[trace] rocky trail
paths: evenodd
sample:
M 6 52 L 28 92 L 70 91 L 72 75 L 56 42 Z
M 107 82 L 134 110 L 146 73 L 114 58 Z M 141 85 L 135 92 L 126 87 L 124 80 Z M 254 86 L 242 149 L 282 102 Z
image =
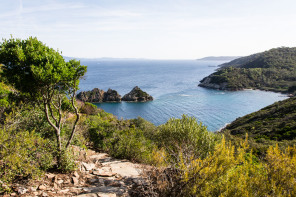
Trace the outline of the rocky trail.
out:
M 90 150 L 85 150 L 74 146 L 75 152 L 79 153 L 79 159 L 77 162 L 79 167 L 78 170 L 70 174 L 60 174 L 48 173 L 39 180 L 24 184 L 16 184 L 14 187 L 14 192 L 8 195 L 3 196 L 40 196 L 44 197 L 49 196 L 68 196 L 91 197 L 105 197 L 128 196 L 135 196 L 132 189 L 143 185 L 144 181 L 141 175 L 141 173 L 145 167 L 144 165 L 132 163 L 127 160 L 120 160 L 111 158 L 105 153 L 100 153 Z

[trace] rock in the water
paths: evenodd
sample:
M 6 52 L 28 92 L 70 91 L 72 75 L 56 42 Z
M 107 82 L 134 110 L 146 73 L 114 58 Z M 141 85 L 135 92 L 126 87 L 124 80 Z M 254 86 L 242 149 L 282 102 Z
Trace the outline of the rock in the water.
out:
M 92 103 L 99 102 L 119 102 L 121 101 L 121 97 L 118 93 L 117 91 L 110 89 L 106 92 L 97 88 L 92 89 L 94 90 L 88 91 L 83 91 L 78 94 L 77 95 L 77 99 L 78 99 L 84 102 L 94 102 Z
M 143 91 L 137 86 L 133 88 L 132 91 L 125 95 L 124 96 L 122 99 L 122 101 L 139 102 L 143 102 L 152 101 L 153 99 L 154 98 L 147 93 Z
M 213 77 L 210 76 L 206 77 L 200 81 L 201 83 L 197 86 L 208 88 L 214 89 L 225 90 L 234 90 L 236 89 L 229 88 L 227 87 L 228 83 L 227 82 L 215 83 L 212 82 L 212 78 Z
M 92 89 L 94 90 L 88 91 L 83 91 L 78 94 L 77 93 L 77 98 L 82 101 L 85 102 L 103 102 L 104 96 L 105 91 L 104 93 L 104 91 L 97 88 Z
M 110 89 L 108 89 L 108 91 L 104 93 L 104 97 L 103 102 L 119 102 L 121 101 L 121 97 L 118 93 L 117 91 Z

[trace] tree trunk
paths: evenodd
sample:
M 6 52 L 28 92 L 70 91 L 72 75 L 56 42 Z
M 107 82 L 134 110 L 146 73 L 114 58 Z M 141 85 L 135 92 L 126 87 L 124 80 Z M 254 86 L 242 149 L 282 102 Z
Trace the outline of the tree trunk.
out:
M 72 106 L 74 107 L 76 116 L 76 119 L 73 126 L 72 130 L 71 135 L 67 143 L 66 148 L 66 150 L 69 146 L 70 145 L 75 133 L 76 127 L 80 117 L 80 115 L 78 111 L 78 108 L 76 106 L 74 100 L 75 102 L 75 93 L 74 91 L 71 100 L 72 98 Z
M 48 103 L 46 102 L 44 102 L 44 111 L 46 115 L 47 120 L 52 127 L 54 128 L 56 136 L 57 149 L 58 153 L 57 158 L 58 166 L 60 165 L 61 159 L 62 148 L 61 145 L 60 128 L 53 124 L 51 120 L 50 119 L 48 111 Z

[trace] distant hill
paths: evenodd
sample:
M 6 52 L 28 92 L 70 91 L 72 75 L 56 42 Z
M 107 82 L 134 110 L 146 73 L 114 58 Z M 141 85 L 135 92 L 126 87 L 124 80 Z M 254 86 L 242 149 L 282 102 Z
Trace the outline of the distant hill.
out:
M 196 60 L 200 60 L 215 61 L 223 61 L 227 62 L 241 57 L 242 56 L 207 56 L 209 57 L 200 58 L 202 59 L 198 59 Z
M 223 90 L 239 90 L 251 88 L 254 89 L 258 89 L 281 92 L 288 93 L 295 93 L 296 89 L 296 47 L 292 48 L 284 47 L 272 49 L 261 53 L 254 54 L 249 56 L 239 58 L 227 63 L 220 65 L 220 69 L 209 76 L 200 81 L 199 86 Z

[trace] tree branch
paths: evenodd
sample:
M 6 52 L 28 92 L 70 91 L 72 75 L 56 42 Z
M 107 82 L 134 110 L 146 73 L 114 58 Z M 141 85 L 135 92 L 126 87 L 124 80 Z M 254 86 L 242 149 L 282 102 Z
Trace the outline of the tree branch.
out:
M 58 121 L 54 115 L 52 109 L 51 104 L 52 103 L 48 102 L 48 105 L 51 117 L 53 118 L 56 124 L 56 127 L 60 128 L 58 124 Z
M 44 111 L 46 115 L 47 120 L 51 126 L 55 129 L 56 133 L 57 141 L 58 151 L 60 154 L 61 150 L 61 144 L 60 133 L 60 129 L 54 125 L 50 119 L 48 112 L 48 104 L 45 100 L 44 103 Z
M 58 127 L 61 128 L 62 113 L 61 106 L 62 108 L 62 102 L 61 95 L 58 95 L 58 106 L 59 116 Z
M 69 139 L 66 146 L 66 150 L 68 148 L 73 138 L 76 128 L 78 122 L 80 117 L 80 115 L 74 101 L 75 101 L 75 97 L 76 91 L 74 88 L 73 93 L 71 96 L 72 104 L 73 108 L 74 106 L 76 117 L 76 119 L 73 126 L 70 138 Z M 75 88 L 76 82 L 76 81 L 75 79 L 74 86 Z

